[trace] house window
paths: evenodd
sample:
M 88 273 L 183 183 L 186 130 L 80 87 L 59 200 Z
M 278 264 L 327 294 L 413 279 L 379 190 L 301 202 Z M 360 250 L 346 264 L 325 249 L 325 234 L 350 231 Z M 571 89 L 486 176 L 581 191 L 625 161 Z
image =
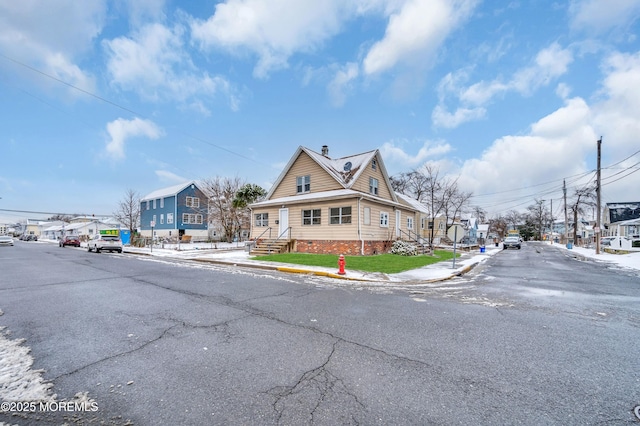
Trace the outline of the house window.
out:
M 372 169 L 375 170 L 377 169 L 377 160 L 375 159 L 373 159 L 371 163 Z
M 187 196 L 186 198 L 186 202 L 185 203 L 186 207 L 199 208 L 200 206 L 200 202 L 199 198 L 195 197 L 191 197 Z
M 412 217 L 407 217 L 407 229 L 412 230 L 413 228 L 414 218 Z
M 160 201 L 160 208 L 164 208 L 164 198 L 161 198 Z
M 377 195 L 378 195 L 378 180 L 374 178 L 370 178 L 369 181 L 369 190 L 370 194 Z
M 156 203 L 157 200 L 155 198 L 153 201 L 153 209 L 156 209 L 157 206 Z
M 425 217 L 421 218 L 421 229 L 425 229 L 425 223 L 426 219 L 424 218 Z
M 296 178 L 297 192 L 298 193 L 302 193 L 309 192 L 310 190 L 310 175 L 305 175 L 307 176 L 300 176 Z
M 364 225 L 370 225 L 371 221 L 371 211 L 369 207 L 365 207 L 363 210 L 363 221 Z
M 387 212 L 380 212 L 380 226 L 383 227 L 388 227 L 389 225 L 389 213 Z
M 160 224 L 164 224 L 164 214 L 160 214 Z
M 167 216 L 167 224 L 173 224 L 173 213 L 168 213 Z
M 257 213 L 259 214 L 255 214 L 255 226 L 259 227 L 264 226 L 268 226 L 268 213 Z
M 183 225 L 184 224 L 202 224 L 203 222 L 203 218 L 202 214 L 197 214 L 183 213 L 182 218 Z
M 146 202 L 146 210 L 149 210 L 150 208 L 150 202 L 148 199 Z
M 337 208 L 330 208 L 330 224 L 351 224 L 351 207 L 339 207 Z
M 152 220 L 155 224 L 157 220 L 157 216 L 155 215 L 153 215 Z
M 302 211 L 303 215 L 303 225 L 320 225 L 321 223 L 321 209 L 312 209 L 308 210 L 304 210 Z

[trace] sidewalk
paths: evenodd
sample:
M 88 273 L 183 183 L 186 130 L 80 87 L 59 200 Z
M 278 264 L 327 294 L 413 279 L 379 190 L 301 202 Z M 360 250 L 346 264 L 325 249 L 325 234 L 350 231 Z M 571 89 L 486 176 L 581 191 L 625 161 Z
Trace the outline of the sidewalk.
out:
M 218 264 L 279 271 L 283 272 L 315 275 L 347 280 L 411 284 L 426 283 L 446 280 L 464 274 L 480 263 L 499 252 L 501 248 L 487 247 L 485 253 L 480 253 L 478 249 L 470 252 L 459 252 L 462 256 L 456 259 L 454 269 L 452 261 L 444 261 L 417 269 L 395 274 L 374 273 L 350 270 L 347 263 L 344 275 L 338 275 L 338 256 L 336 256 L 336 267 L 332 268 L 287 264 L 274 262 L 260 261 L 258 257 L 253 257 L 242 247 L 238 247 L 233 244 L 217 244 L 215 248 L 182 245 L 181 250 L 156 248 L 152 251 L 148 248 L 125 247 L 125 252 L 162 257 L 167 257 Z

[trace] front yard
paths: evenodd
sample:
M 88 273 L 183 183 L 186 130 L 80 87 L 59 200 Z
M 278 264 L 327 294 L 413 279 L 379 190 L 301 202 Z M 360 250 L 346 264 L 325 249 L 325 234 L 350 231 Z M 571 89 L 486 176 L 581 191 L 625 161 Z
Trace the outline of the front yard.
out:
M 385 254 L 369 256 L 345 256 L 345 268 L 366 272 L 376 272 L 392 274 L 414 269 L 443 261 L 450 260 L 453 258 L 453 253 L 445 250 L 435 250 L 433 255 L 403 256 L 392 254 Z M 338 256 L 326 254 L 288 253 L 270 255 L 255 257 L 261 261 L 269 261 L 309 266 L 332 267 L 338 267 Z

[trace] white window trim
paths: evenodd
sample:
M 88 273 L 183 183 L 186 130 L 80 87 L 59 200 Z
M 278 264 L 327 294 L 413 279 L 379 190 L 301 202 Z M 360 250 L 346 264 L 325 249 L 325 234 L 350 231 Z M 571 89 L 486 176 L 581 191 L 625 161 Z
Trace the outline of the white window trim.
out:
M 389 226 L 389 213 L 387 212 L 380 212 L 380 227 L 383 227 L 388 228 Z

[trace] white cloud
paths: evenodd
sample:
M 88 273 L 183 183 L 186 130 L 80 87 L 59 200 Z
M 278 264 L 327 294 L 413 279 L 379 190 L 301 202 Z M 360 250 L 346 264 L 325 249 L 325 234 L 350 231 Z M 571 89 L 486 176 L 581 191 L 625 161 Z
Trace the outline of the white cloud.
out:
M 483 118 L 486 112 L 485 105 L 491 102 L 495 97 L 510 91 L 516 92 L 526 96 L 543 86 L 549 85 L 552 81 L 565 74 L 568 70 L 569 65 L 573 60 L 573 55 L 569 49 L 564 49 L 556 42 L 538 52 L 532 64 L 516 71 L 511 78 L 504 82 L 502 78 L 497 78 L 491 81 L 481 81 L 465 87 L 464 83 L 468 80 L 470 71 L 466 69 L 447 74 L 439 83 L 438 88 L 440 103 L 435 108 L 432 114 L 432 119 L 435 126 L 450 128 L 455 127 L 467 121 Z M 457 99 L 461 105 L 452 113 L 448 112 L 445 105 L 449 95 Z
M 365 74 L 376 74 L 387 71 L 399 64 L 415 64 L 418 60 L 421 66 L 429 62 L 437 49 L 454 28 L 468 17 L 476 4 L 476 0 L 459 0 L 455 1 L 441 0 L 428 1 L 420 0 L 410 0 L 405 2 L 400 10 L 390 16 L 384 38 L 373 45 L 362 63 Z
M 222 76 L 211 76 L 206 73 L 198 73 L 184 48 L 183 37 L 183 28 L 178 25 L 172 28 L 156 23 L 143 27 L 131 37 L 120 37 L 102 42 L 108 54 L 107 68 L 112 80 L 112 84 L 127 90 L 135 91 L 142 97 L 151 100 L 176 101 L 188 103 L 221 93 L 227 97 L 231 110 L 237 110 L 239 101 L 230 83 Z M 209 115 L 201 101 L 197 108 Z
M 533 123 L 527 135 L 507 135 L 496 140 L 480 157 L 465 161 L 459 171 L 459 181 L 460 187 L 477 195 L 490 194 L 495 195 L 475 198 L 473 202 L 496 214 L 511 209 L 521 210 L 532 203 L 533 198 L 554 199 L 560 204 L 562 180 L 566 179 L 569 186 L 569 199 L 576 187 L 582 187 L 589 182 L 593 183 L 593 159 L 596 154 L 596 142 L 602 135 L 603 173 L 603 202 L 624 201 L 637 198 L 636 188 L 640 187 L 640 173 L 630 173 L 637 169 L 638 154 L 608 170 L 607 166 L 621 161 L 638 151 L 637 136 L 640 132 L 640 123 L 637 118 L 640 114 L 640 52 L 630 54 L 616 52 L 603 60 L 602 68 L 604 73 L 601 89 L 595 102 L 591 105 L 579 97 L 567 98 L 568 90 L 567 86 L 559 85 L 557 91 L 565 100 L 565 106 Z M 585 176 L 576 182 L 574 176 Z
M 437 105 L 432 112 L 432 121 L 437 127 L 450 128 L 455 128 L 465 122 L 478 120 L 482 118 L 486 115 L 486 109 L 481 107 L 471 108 L 459 108 L 453 113 L 448 112 L 442 105 Z
M 162 182 L 170 182 L 178 184 L 178 183 L 185 182 L 191 180 L 181 176 L 180 176 L 174 173 L 164 170 L 156 170 L 155 173 L 158 178 L 160 178 L 161 183 Z
M 624 27 L 640 17 L 640 3 L 636 0 L 573 0 L 570 5 L 569 12 L 572 27 L 586 31 L 593 35 L 607 31 L 612 28 L 617 27 Z
M 400 141 L 392 141 L 384 143 L 380 149 L 381 154 L 385 161 L 391 167 L 387 167 L 392 169 L 394 164 L 401 165 L 401 168 L 406 169 L 407 167 L 414 168 L 419 166 L 427 161 L 434 160 L 441 156 L 450 152 L 452 148 L 449 144 L 441 142 L 424 141 L 416 154 L 411 154 L 405 151 L 402 147 L 405 143 Z
M 357 78 L 360 73 L 358 63 L 348 63 L 339 69 L 335 74 L 334 79 L 328 84 L 328 89 L 333 106 L 343 106 L 346 100 L 346 92 L 351 89 L 353 80 Z
M 106 12 L 106 2 L 102 1 L 83 2 L 79 3 L 73 0 L 57 0 L 54 7 L 44 7 L 40 1 L 34 0 L 17 1 L 0 1 L 0 50 L 7 56 L 72 85 L 87 91 L 93 91 L 95 83 L 92 76 L 75 63 L 77 57 L 93 48 L 93 42 L 100 33 L 104 24 Z M 34 79 L 39 85 L 61 87 L 60 83 L 55 83 L 39 74 L 29 71 L 25 72 L 25 68 L 17 68 L 17 72 L 21 77 Z M 74 97 L 80 93 L 63 86 Z M 14 63 L 11 69 L 16 70 Z
M 149 120 L 144 120 L 136 117 L 134 120 L 128 120 L 121 118 L 115 120 L 107 124 L 107 131 L 110 137 L 106 145 L 106 154 L 114 158 L 119 159 L 124 158 L 124 146 L 126 141 L 133 137 L 143 136 L 152 139 L 157 139 L 162 136 L 163 132 L 156 124 Z
M 270 72 L 287 67 L 289 57 L 295 53 L 311 51 L 340 30 L 342 21 L 354 12 L 346 13 L 353 6 L 339 0 L 323 1 L 279 0 L 229 0 L 216 5 L 215 13 L 206 21 L 195 20 L 191 25 L 192 37 L 204 48 L 221 48 L 232 52 L 247 51 L 258 56 L 258 61 L 254 71 L 255 76 L 261 78 L 267 77 Z

